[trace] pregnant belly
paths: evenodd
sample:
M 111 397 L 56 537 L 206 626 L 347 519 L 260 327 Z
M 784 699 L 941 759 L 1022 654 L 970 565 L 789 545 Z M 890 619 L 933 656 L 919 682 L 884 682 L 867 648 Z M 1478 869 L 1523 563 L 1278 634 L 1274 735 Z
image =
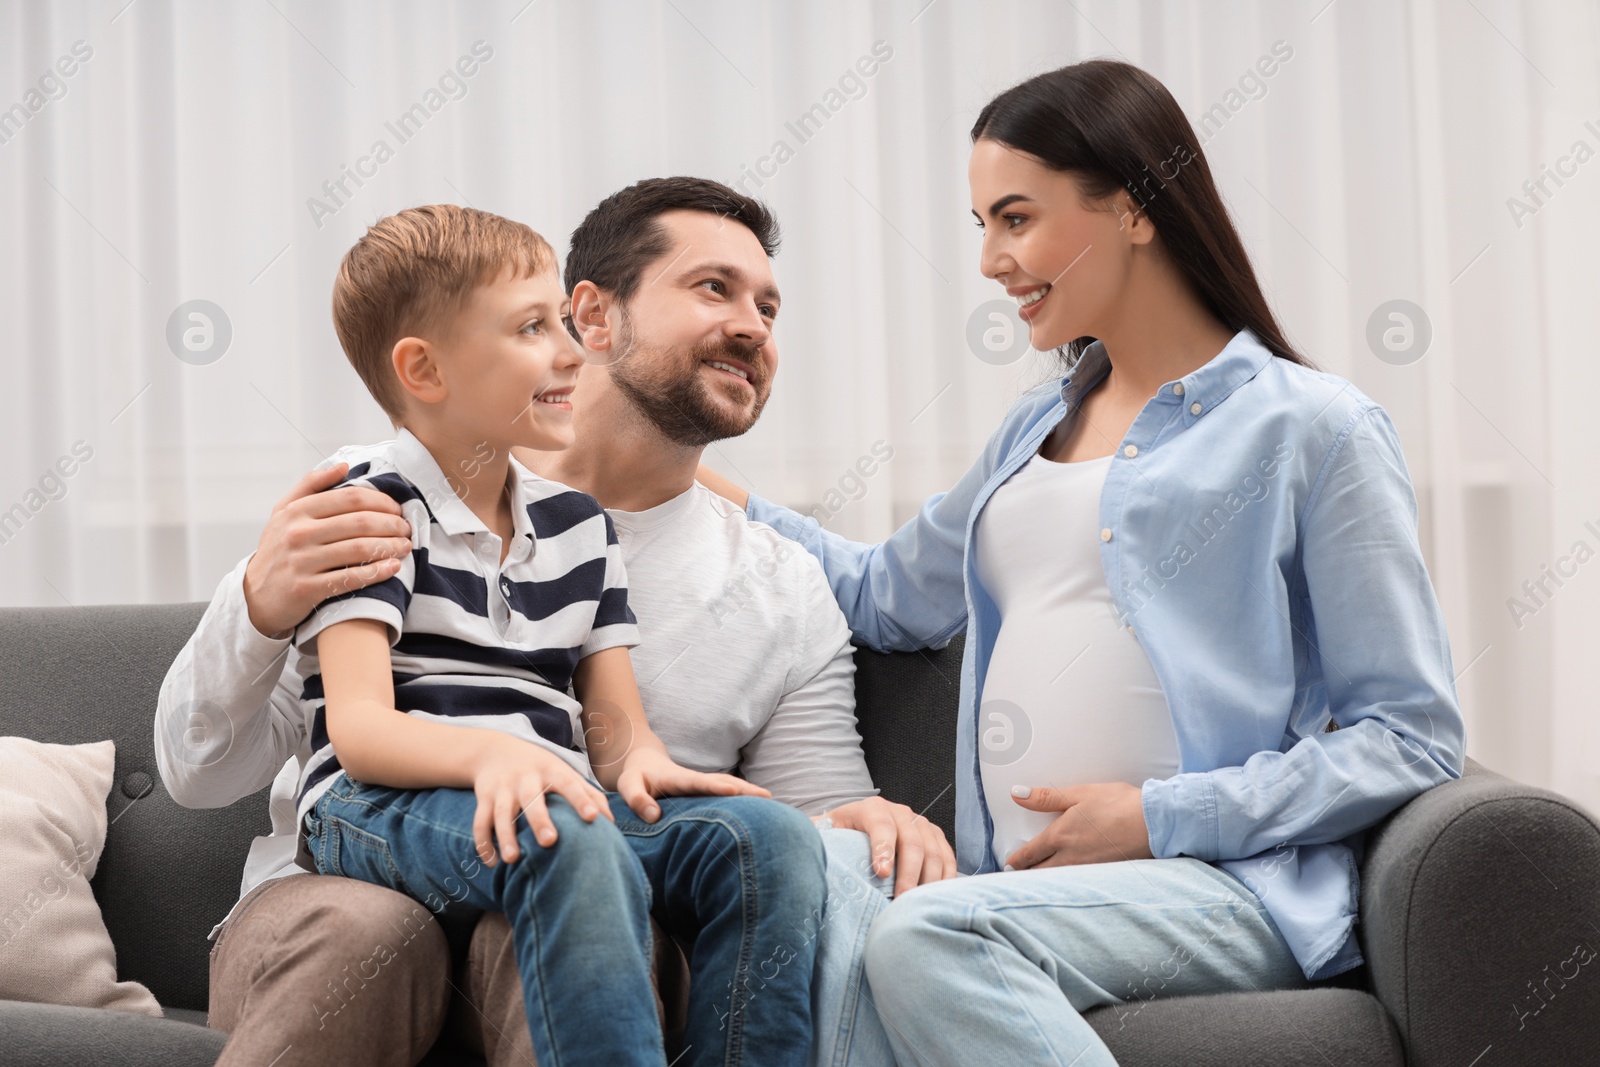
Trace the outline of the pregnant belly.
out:
M 985 796 L 995 827 L 994 851 L 997 863 L 1048 826 L 1059 814 L 1032 812 L 1017 805 L 1011 794 L 1013 786 L 1062 788 L 1080 783 L 1125 782 L 1138 785 L 1148 778 L 1168 778 L 1178 770 L 1177 743 L 1164 694 L 1146 655 L 1132 634 L 1096 605 L 1083 605 L 1075 619 L 1065 610 L 1031 618 L 1012 615 L 1003 625 L 986 673 L 978 719 L 978 746 Z

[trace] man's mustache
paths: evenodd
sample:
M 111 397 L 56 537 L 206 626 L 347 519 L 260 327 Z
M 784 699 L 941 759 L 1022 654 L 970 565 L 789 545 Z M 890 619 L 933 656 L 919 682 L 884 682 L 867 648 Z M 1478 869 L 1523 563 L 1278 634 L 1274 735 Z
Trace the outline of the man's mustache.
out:
M 694 354 L 696 364 L 711 359 L 722 359 L 749 368 L 751 384 L 757 386 L 764 384 L 767 374 L 767 367 L 760 357 L 760 346 L 749 343 L 736 338 L 725 338 L 720 341 L 706 343 L 698 346 Z

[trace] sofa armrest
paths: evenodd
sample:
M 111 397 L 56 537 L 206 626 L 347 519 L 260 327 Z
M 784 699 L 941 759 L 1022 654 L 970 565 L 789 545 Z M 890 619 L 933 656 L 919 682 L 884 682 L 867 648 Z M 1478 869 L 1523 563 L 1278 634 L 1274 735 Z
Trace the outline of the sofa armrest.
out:
M 1565 797 L 1502 777 L 1469 760 L 1464 777 L 1424 792 L 1385 821 L 1369 837 L 1362 875 L 1360 931 L 1373 990 L 1393 1019 L 1412 1066 L 1481 1064 L 1485 1067 L 1585 1062 L 1600 1042 L 1600 828 L 1589 814 Z

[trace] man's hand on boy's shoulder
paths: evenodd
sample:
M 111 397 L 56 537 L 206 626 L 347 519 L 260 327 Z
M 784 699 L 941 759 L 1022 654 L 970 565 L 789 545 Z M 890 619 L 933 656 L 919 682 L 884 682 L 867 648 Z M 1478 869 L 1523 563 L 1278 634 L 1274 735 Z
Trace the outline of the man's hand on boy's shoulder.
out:
M 275 505 L 244 575 L 243 589 L 250 622 L 263 635 L 282 639 L 322 601 L 341 592 L 363 588 L 394 576 L 400 569 L 400 559 L 411 550 L 410 527 L 396 502 L 382 492 L 359 485 L 333 489 L 347 476 L 348 463 L 306 473 Z
M 653 823 L 661 816 L 660 808 L 652 798 L 664 796 L 722 796 L 745 795 L 771 797 L 771 792 L 731 774 L 696 771 L 674 762 L 662 748 L 640 745 L 630 750 L 624 758 L 618 774 L 616 790 L 635 813 L 646 822 Z

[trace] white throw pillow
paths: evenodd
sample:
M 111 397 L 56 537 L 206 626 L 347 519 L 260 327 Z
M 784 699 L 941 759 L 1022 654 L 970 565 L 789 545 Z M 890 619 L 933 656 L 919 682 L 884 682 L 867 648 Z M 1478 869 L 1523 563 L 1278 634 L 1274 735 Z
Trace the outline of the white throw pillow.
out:
M 0 999 L 121 1010 L 163 1016 L 158 1002 L 143 984 L 117 980 L 115 951 L 89 883 L 96 870 L 107 832 L 106 803 L 113 779 L 115 750 L 112 740 L 82 745 L 46 744 L 20 737 L 0 737 Z

